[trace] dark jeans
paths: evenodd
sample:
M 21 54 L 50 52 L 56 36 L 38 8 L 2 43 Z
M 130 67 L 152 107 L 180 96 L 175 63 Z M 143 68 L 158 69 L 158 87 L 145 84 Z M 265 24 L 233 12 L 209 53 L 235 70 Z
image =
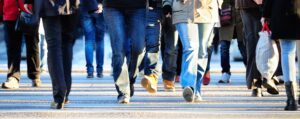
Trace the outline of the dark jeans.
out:
M 257 43 L 259 38 L 258 33 L 261 29 L 261 21 L 260 23 L 261 14 L 259 8 L 250 8 L 246 9 L 242 9 L 241 11 L 241 15 L 244 26 L 245 40 L 246 51 L 247 57 L 246 73 L 246 77 L 248 89 L 252 89 L 252 85 L 253 83 L 255 87 L 261 87 L 262 80 L 260 79 L 262 78 L 256 66 L 255 53 Z
M 95 14 L 97 13 L 90 14 L 86 12 L 82 12 L 84 13 L 81 13 L 81 24 L 83 28 L 85 37 L 85 55 L 86 61 L 87 73 L 93 73 L 94 71 L 93 63 L 94 53 L 94 48 L 96 52 L 96 71 L 97 73 L 101 73 L 103 72 L 104 54 L 104 43 L 105 25 L 103 16 L 102 12 L 101 14 Z
M 75 40 L 74 38 L 74 34 L 73 34 L 76 29 L 77 19 L 77 15 L 67 15 L 63 16 L 59 16 L 43 17 L 43 23 L 45 31 L 45 35 L 48 47 L 48 68 L 49 72 L 52 82 L 53 93 L 54 101 L 58 103 L 62 103 L 68 96 L 71 90 L 71 86 L 72 82 L 71 75 L 72 64 L 73 46 Z
M 158 55 L 160 45 L 160 41 L 161 25 L 161 12 L 162 12 L 161 8 L 154 7 L 156 8 L 150 9 L 148 10 L 147 17 L 146 36 L 146 51 L 144 59 L 144 71 L 145 75 L 148 75 L 153 74 L 158 75 L 157 66 L 159 59 L 159 53 Z
M 165 81 L 166 80 L 174 81 L 175 79 L 177 67 L 178 66 L 177 63 L 178 51 L 177 47 L 178 41 L 178 36 L 179 35 L 175 34 L 176 29 L 174 25 L 172 23 L 172 18 L 167 18 L 163 17 L 162 24 L 161 49 L 162 58 L 163 62 L 162 67 L 162 77 Z
M 16 21 L 5 21 L 4 24 L 4 31 L 7 50 L 7 54 L 8 62 L 7 61 L 8 67 L 8 71 L 7 78 L 10 77 L 14 77 L 20 80 L 20 72 L 21 52 L 22 38 L 25 37 L 26 49 L 27 69 L 28 77 L 33 80 L 41 78 L 40 77 L 40 69 L 39 64 L 40 66 L 39 52 L 39 48 L 38 44 L 39 40 L 38 35 L 38 30 L 36 27 L 36 34 L 33 35 L 25 34 L 19 31 L 16 31 L 15 28 Z
M 221 52 L 220 50 L 221 54 L 221 61 L 222 73 L 227 73 L 231 74 L 230 69 L 231 65 L 230 67 L 230 48 L 231 42 L 227 40 L 221 40 L 220 43 L 221 47 L 220 45 Z M 246 58 L 245 58 L 246 56 L 244 42 L 240 41 L 236 41 L 238 42 L 238 47 L 243 59 L 243 62 L 246 66 Z
M 137 76 L 138 68 L 142 61 L 144 56 L 145 41 L 146 19 L 146 9 L 121 9 L 105 7 L 103 12 L 105 21 L 107 24 L 111 42 L 113 56 L 112 60 L 113 64 L 113 75 L 115 83 L 116 88 L 118 92 L 119 96 L 123 96 L 130 97 L 130 84 L 134 84 Z M 130 49 L 130 57 L 126 57 L 128 50 Z M 130 48 L 127 47 L 129 43 L 130 44 Z M 129 60 L 129 63 L 126 62 Z

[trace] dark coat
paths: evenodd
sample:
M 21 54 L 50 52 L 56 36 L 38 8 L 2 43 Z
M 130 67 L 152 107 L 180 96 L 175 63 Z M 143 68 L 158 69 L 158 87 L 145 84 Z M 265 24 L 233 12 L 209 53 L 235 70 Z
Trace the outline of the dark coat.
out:
M 146 8 L 147 0 L 103 0 L 103 5 L 104 7 L 119 8 L 134 9 L 142 8 Z
M 299 3 L 298 5 L 294 3 L 294 0 L 265 0 L 264 6 L 263 9 L 263 16 L 266 18 L 270 18 L 270 25 L 272 33 L 272 39 L 300 39 L 300 15 L 298 15 L 296 9 L 299 8 L 300 8 Z
M 86 12 L 92 12 L 98 10 L 98 4 L 102 3 L 102 0 L 80 0 L 80 7 L 81 11 Z
M 256 8 L 260 6 L 258 5 L 252 0 L 235 0 L 235 4 L 236 2 L 235 6 L 237 9 L 241 9 L 252 8 Z
M 30 4 L 34 4 L 33 9 L 34 14 L 37 14 L 42 17 L 45 16 L 52 16 L 63 15 L 67 15 L 75 13 L 79 7 L 80 0 L 25 0 L 25 3 Z M 68 3 L 70 3 L 70 5 L 65 5 Z M 69 7 L 65 7 L 66 6 L 70 6 Z M 61 6 L 65 6 L 63 7 Z M 66 2 L 67 1 L 69 2 Z

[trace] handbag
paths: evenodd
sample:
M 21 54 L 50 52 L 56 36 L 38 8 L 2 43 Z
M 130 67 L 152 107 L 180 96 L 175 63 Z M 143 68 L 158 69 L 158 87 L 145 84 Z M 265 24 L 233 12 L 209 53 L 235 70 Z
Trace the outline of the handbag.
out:
M 38 16 L 34 14 L 30 14 L 26 12 L 22 11 L 20 11 L 18 18 L 16 22 L 15 29 L 16 31 L 20 31 L 27 34 L 36 34 L 38 31 L 39 22 L 39 18 Z M 16 0 L 17 2 L 18 7 L 20 8 L 19 3 L 18 5 L 18 0 Z
M 256 47 L 256 65 L 258 70 L 264 78 L 269 79 L 271 79 L 276 71 L 279 63 L 279 55 L 277 47 L 276 42 L 270 38 L 270 31 L 268 26 L 267 23 L 263 23 L 263 28 L 261 32 L 259 32 L 259 40 Z
M 232 24 L 232 9 L 230 5 L 229 7 L 223 8 L 220 10 L 220 18 L 221 26 L 227 26 Z

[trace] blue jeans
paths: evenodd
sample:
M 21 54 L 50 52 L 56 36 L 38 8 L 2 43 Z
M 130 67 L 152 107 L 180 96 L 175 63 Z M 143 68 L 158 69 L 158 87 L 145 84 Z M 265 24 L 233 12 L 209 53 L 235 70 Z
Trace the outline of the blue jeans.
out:
M 280 40 L 281 50 L 281 56 L 282 60 L 281 60 L 283 75 L 283 79 L 287 82 L 289 81 L 296 82 L 296 65 L 295 61 L 296 53 L 296 40 L 292 40 L 284 39 L 285 40 Z
M 196 95 L 201 95 L 201 86 L 202 80 L 205 70 L 206 69 L 208 60 L 207 61 L 208 56 L 207 49 L 211 43 L 214 36 L 213 30 L 214 24 L 198 24 L 180 23 L 176 24 L 176 25 L 183 47 L 182 67 L 181 74 L 181 84 L 183 88 L 188 87 L 192 87 L 194 90 Z
M 96 51 L 96 68 L 97 73 L 101 73 L 103 72 L 104 54 L 104 41 L 105 25 L 104 21 L 103 14 L 98 14 L 94 13 L 90 14 L 86 12 L 82 12 L 81 15 L 81 23 L 84 31 L 85 39 L 85 55 L 86 61 L 87 73 L 93 73 L 94 71 L 93 63 L 94 53 L 94 48 Z
M 149 9 L 148 14 L 147 12 L 147 17 L 146 36 L 146 51 L 144 59 L 144 74 L 147 75 L 153 74 L 158 75 L 157 66 L 159 60 L 159 56 L 158 52 L 159 52 L 160 41 L 161 21 L 160 23 L 161 16 L 161 12 L 162 12 L 161 8 L 156 8 L 152 9 Z
M 119 96 L 123 96 L 130 97 L 130 84 L 134 84 L 136 77 L 137 77 L 138 67 L 140 65 L 144 55 L 145 40 L 146 18 L 146 9 L 120 9 L 108 7 L 105 7 L 103 12 L 104 14 L 104 18 L 107 24 L 111 42 L 113 56 L 112 60 L 113 64 L 113 75 L 115 83 L 116 88 L 118 92 Z M 126 57 L 126 53 L 128 50 L 128 45 L 130 42 L 130 57 Z M 127 65 L 127 60 L 129 62 Z

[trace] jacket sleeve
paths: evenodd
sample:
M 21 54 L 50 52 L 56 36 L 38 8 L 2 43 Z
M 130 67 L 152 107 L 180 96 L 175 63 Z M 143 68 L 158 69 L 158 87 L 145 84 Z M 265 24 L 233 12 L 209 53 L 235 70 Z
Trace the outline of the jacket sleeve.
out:
M 84 9 L 89 12 L 93 12 L 97 10 L 98 10 L 98 6 L 99 2 L 103 1 L 101 0 L 102 1 L 98 0 L 81 0 L 81 5 L 82 3 L 81 7 L 82 5 Z
M 167 6 L 166 5 L 172 6 L 173 0 L 162 0 L 162 1 L 163 6 Z
M 262 16 L 266 18 L 270 18 L 272 13 L 272 8 L 273 0 L 264 0 L 263 6 L 263 10 L 262 14 L 263 12 Z

